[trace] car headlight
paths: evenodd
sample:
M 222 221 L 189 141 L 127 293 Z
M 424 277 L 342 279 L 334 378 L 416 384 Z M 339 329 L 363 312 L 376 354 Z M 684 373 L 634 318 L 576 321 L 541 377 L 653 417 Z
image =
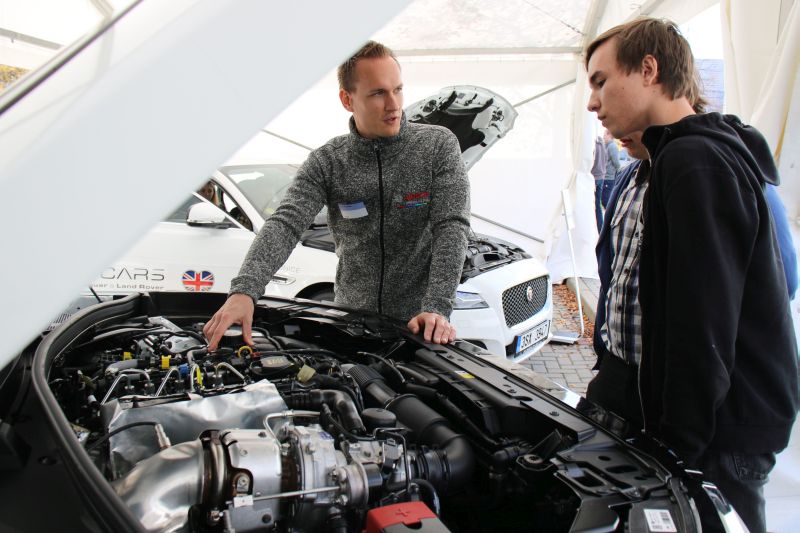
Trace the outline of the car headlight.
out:
M 457 291 L 454 305 L 454 309 L 480 309 L 489 307 L 488 303 L 478 294 L 476 293 Z

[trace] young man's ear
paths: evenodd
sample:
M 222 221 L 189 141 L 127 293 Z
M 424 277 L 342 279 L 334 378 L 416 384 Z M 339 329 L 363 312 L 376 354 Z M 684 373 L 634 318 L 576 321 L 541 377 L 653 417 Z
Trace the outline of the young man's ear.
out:
M 353 111 L 352 106 L 351 98 L 348 92 L 344 89 L 340 89 L 339 96 L 341 102 L 343 106 L 347 111 L 351 112 Z
M 644 82 L 647 87 L 658 83 L 658 63 L 656 59 L 653 55 L 649 54 L 642 59 L 641 70 Z

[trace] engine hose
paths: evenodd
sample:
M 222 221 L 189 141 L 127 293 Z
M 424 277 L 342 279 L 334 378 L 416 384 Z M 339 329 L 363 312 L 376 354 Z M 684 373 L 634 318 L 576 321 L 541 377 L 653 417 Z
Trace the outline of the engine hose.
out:
M 330 409 L 338 414 L 345 429 L 352 432 L 366 433 L 366 429 L 350 396 L 343 392 L 338 390 L 327 390 L 313 389 L 308 391 L 296 391 L 284 396 L 288 408 L 298 409 L 319 410 L 322 405 L 327 405 Z
M 435 447 L 435 449 L 423 448 L 410 455 L 415 476 L 430 481 L 440 492 L 445 493 L 463 486 L 471 479 L 475 464 L 472 448 L 465 436 L 454 431 L 447 420 L 415 396 L 410 394 L 399 395 L 386 384 L 384 378 L 373 369 L 364 365 L 355 365 L 347 371 L 363 390 L 365 395 L 372 403 L 391 411 L 397 415 L 399 421 L 412 431 L 415 439 L 418 443 Z
M 508 445 L 494 452 L 490 457 L 490 463 L 493 469 L 499 472 L 504 472 L 508 470 L 510 466 L 515 462 L 518 457 L 532 452 L 533 446 L 527 443 L 519 445 Z
M 348 533 L 350 529 L 345 518 L 343 513 L 338 508 L 334 507 L 329 510 L 329 514 L 326 520 L 326 533 Z
M 441 509 L 440 500 L 435 488 L 429 481 L 421 478 L 416 478 L 411 480 L 412 483 L 417 484 L 420 488 L 421 493 L 427 493 L 427 497 L 423 500 L 438 517 L 441 513 Z
M 326 375 L 322 374 L 318 372 L 311 378 L 307 384 L 317 388 L 338 390 L 348 395 L 354 403 L 359 413 L 363 408 L 360 398 L 355 389 L 351 386 L 343 384 L 339 379 Z

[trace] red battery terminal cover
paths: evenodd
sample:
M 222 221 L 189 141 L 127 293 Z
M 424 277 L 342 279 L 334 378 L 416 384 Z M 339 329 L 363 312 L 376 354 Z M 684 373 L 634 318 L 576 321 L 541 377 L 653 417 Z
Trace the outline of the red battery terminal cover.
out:
M 448 531 L 434 513 L 422 502 L 405 502 L 377 508 L 370 510 L 367 515 L 365 533 L 383 533 L 389 531 L 412 531 L 416 532 L 425 531 Z

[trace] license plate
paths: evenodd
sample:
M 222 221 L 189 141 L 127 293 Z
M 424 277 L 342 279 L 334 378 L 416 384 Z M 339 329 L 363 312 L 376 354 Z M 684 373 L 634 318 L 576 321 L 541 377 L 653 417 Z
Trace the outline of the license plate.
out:
M 519 353 L 534 345 L 547 337 L 549 330 L 549 321 L 546 321 L 539 324 L 517 337 L 516 342 L 516 348 L 515 352 Z

